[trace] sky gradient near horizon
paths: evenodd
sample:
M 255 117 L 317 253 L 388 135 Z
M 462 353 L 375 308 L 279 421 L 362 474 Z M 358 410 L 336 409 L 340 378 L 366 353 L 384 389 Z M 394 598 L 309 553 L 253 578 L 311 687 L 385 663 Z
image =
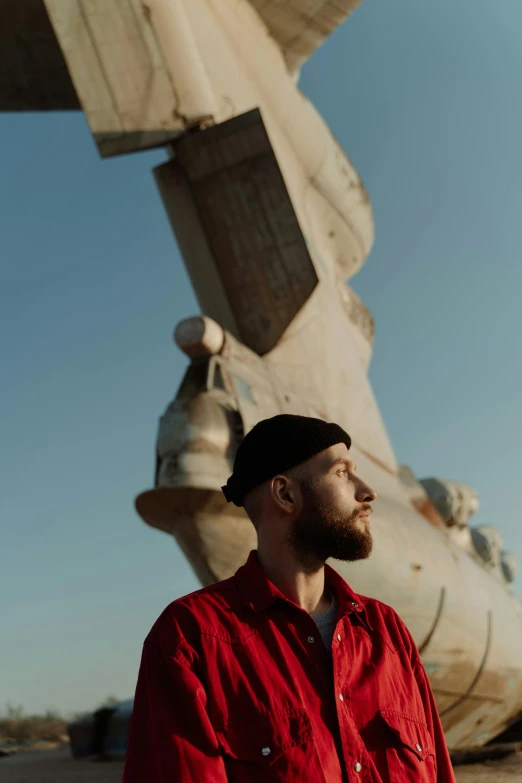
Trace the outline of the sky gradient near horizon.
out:
M 157 419 L 174 394 L 186 363 L 170 337 L 175 324 L 199 311 L 150 171 L 166 157 L 162 150 L 101 162 L 82 114 L 71 114 L 0 116 L 1 325 L 2 329 L 0 496 L 3 542 L 0 573 L 0 711 L 7 701 L 35 711 L 53 707 L 66 712 L 95 708 L 109 693 L 125 699 L 133 694 L 142 641 L 156 617 L 171 600 L 200 587 L 174 540 L 145 526 L 133 511 L 133 497 L 152 483 Z M 367 0 L 303 69 L 300 86 L 319 109 L 364 179 L 375 209 L 376 240 L 372 255 L 351 283 L 376 318 L 376 337 L 370 377 L 399 462 L 410 466 L 418 477 L 433 476 L 462 480 L 478 490 L 481 506 L 471 523 L 498 525 L 507 547 L 522 557 L 522 534 L 518 494 L 522 456 L 521 264 L 522 204 L 522 6 L 518 0 L 465 0 L 423 5 L 416 0 Z

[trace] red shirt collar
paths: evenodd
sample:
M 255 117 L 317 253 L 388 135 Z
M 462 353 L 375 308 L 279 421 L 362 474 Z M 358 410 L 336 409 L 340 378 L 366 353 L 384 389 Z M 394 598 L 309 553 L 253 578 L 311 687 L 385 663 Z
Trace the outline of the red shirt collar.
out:
M 235 576 L 242 602 L 245 606 L 256 612 L 265 611 L 277 598 L 292 603 L 267 577 L 257 558 L 257 550 L 252 550 L 245 564 L 238 569 Z M 343 578 L 332 568 L 325 563 L 325 581 L 327 585 L 336 596 L 338 603 L 338 618 L 357 612 L 362 623 L 371 630 L 371 626 L 366 615 L 365 604 L 365 599 L 352 591 Z

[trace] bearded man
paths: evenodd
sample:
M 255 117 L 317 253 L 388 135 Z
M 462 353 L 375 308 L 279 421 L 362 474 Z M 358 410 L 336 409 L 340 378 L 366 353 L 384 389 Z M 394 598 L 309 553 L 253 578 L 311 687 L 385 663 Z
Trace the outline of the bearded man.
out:
M 376 493 L 358 476 L 349 452 L 352 440 L 340 426 L 303 416 L 281 415 L 259 422 L 244 438 L 237 451 L 232 475 L 223 489 L 226 499 L 245 509 L 257 531 L 258 547 L 233 577 L 174 601 L 160 616 L 145 641 L 135 699 L 123 783 L 451 783 L 455 780 L 432 692 L 413 639 L 395 611 L 379 601 L 356 594 L 325 560 L 357 561 L 371 556 L 372 542 L 369 519 Z

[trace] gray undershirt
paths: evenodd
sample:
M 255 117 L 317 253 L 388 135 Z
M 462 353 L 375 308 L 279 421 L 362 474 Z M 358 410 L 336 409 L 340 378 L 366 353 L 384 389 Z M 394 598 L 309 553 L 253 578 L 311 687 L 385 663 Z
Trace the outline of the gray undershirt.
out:
M 337 621 L 337 601 L 334 595 L 330 607 L 325 611 L 313 617 L 321 635 L 326 648 L 331 651 L 333 635 Z

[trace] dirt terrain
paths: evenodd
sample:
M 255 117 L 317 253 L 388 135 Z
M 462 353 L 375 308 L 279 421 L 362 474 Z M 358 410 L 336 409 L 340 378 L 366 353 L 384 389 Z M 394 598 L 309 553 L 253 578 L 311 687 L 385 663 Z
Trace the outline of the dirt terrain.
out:
M 121 783 L 123 767 L 122 762 L 78 761 L 72 759 L 68 747 L 55 751 L 27 753 L 0 759 L 0 780 L 4 783 Z M 522 783 L 522 752 L 497 762 L 488 762 L 482 765 L 460 766 L 456 768 L 457 783 Z
M 455 768 L 457 783 L 515 783 L 519 781 L 522 783 L 522 753 L 518 753 L 499 761 L 493 761 L 485 762 L 479 765 L 459 766 Z
M 0 758 L 0 783 L 121 783 L 123 767 L 123 762 L 112 762 L 84 760 L 74 760 L 71 756 L 70 748 L 66 747 L 59 750 L 46 752 L 26 752 L 6 758 Z

